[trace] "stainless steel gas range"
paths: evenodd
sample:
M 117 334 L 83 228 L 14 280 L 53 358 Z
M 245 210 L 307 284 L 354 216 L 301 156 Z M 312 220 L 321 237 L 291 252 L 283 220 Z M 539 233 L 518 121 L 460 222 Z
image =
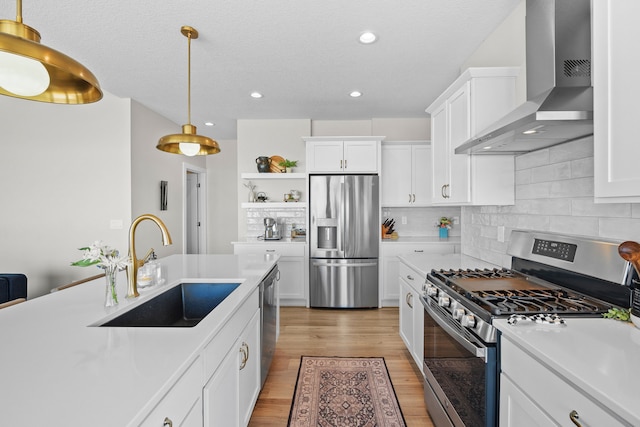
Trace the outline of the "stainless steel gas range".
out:
M 511 257 L 511 269 L 432 270 L 427 278 L 421 300 L 425 310 L 424 331 L 424 348 L 425 400 L 429 412 L 436 426 L 498 426 L 499 337 L 492 321 L 496 318 L 510 318 L 513 322 L 528 321 L 554 324 L 562 328 L 566 318 L 600 316 L 611 307 L 629 307 L 633 268 L 617 254 L 618 243 L 590 238 L 538 232 L 514 230 L 511 235 L 508 252 Z

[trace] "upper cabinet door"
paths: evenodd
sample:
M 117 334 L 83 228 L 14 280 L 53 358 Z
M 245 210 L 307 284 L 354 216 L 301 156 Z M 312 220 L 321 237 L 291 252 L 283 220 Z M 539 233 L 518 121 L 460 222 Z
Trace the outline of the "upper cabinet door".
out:
M 432 147 L 432 182 L 433 188 L 432 199 L 433 203 L 446 201 L 446 190 L 450 182 L 449 177 L 449 173 L 448 146 L 446 142 L 448 137 L 447 126 L 447 104 L 444 103 L 434 111 L 431 115 Z
M 378 171 L 378 141 L 344 141 L 344 171 L 350 173 L 377 173 Z
M 308 168 L 309 172 L 343 172 L 343 141 L 312 141 L 307 144 L 308 157 L 310 161 Z
M 382 175 L 381 180 L 382 202 L 382 206 L 402 206 L 409 205 L 412 200 L 412 151 L 410 145 L 384 145 L 382 148 Z
M 449 156 L 449 181 L 450 185 L 446 192 L 448 203 L 455 204 L 466 203 L 470 201 L 469 183 L 470 163 L 470 156 L 455 154 L 453 150 L 470 138 L 470 82 L 466 82 L 459 90 L 452 95 L 448 102 L 449 118 L 448 126 L 449 132 L 449 137 L 447 149 Z
M 637 42 L 640 38 L 640 27 L 637 22 L 640 15 L 640 2 L 636 0 L 599 0 L 592 2 L 593 28 L 592 32 L 593 48 L 594 124 L 594 193 L 596 202 L 640 202 L 640 168 L 637 163 L 640 158 L 640 145 L 637 140 L 637 119 L 634 114 L 637 109 L 637 103 L 640 98 L 640 83 L 636 72 L 640 67 L 640 56 L 634 53 L 637 49 Z
M 430 145 L 414 145 L 412 148 L 412 160 L 411 164 L 412 176 L 412 191 L 413 189 L 412 205 L 417 206 L 429 206 L 432 202 L 432 173 L 431 168 L 432 164 L 431 159 L 432 151 Z

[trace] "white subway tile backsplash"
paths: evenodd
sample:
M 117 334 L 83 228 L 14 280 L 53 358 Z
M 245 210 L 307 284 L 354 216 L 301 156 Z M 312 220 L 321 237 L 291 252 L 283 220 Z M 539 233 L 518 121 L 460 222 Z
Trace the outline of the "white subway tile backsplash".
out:
M 582 139 L 555 146 L 549 148 L 549 163 L 551 164 L 570 160 L 586 158 L 592 158 L 594 154 L 593 141 L 593 137 L 588 137 Z
M 517 170 L 530 169 L 534 167 L 546 165 L 550 164 L 549 159 L 549 149 L 543 149 L 534 152 L 521 155 L 515 157 L 515 169 Z
M 515 173 L 515 184 L 517 185 L 521 185 L 528 184 L 532 183 L 532 173 L 531 169 L 525 169 L 521 170 L 516 170 Z
M 516 185 L 515 192 L 515 196 L 516 200 L 528 199 L 545 198 L 549 198 L 550 196 L 551 187 L 553 183 L 549 182 L 545 182 L 541 183 L 530 184 L 520 185 Z
M 630 218 L 632 210 L 631 208 L 631 204 L 623 203 L 614 203 L 610 204 L 594 203 L 593 197 L 586 197 L 582 198 L 577 198 L 571 199 L 571 214 L 575 216 L 591 216 L 617 218 Z
M 593 178 L 589 177 L 590 178 L 578 178 L 559 181 L 552 182 L 549 193 L 549 197 L 575 197 L 594 196 L 594 183 Z
M 554 216 L 550 218 L 550 222 L 549 231 L 560 233 L 580 235 L 592 235 L 594 230 L 598 228 L 598 218 L 586 217 L 564 216 Z
M 571 178 L 586 177 L 594 177 L 594 164 L 592 156 L 587 158 L 579 159 L 571 161 Z
M 548 182 L 552 181 L 563 180 L 571 178 L 571 163 L 567 161 L 567 162 L 558 163 L 536 167 L 531 169 L 531 179 L 532 183 Z

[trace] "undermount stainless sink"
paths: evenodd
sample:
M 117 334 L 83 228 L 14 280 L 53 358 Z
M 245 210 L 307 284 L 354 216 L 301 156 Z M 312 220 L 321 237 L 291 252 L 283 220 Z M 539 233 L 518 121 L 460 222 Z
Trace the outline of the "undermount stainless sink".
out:
M 181 283 L 134 308 L 105 323 L 99 325 L 105 327 L 192 327 L 196 325 L 215 308 L 241 284 L 239 283 Z

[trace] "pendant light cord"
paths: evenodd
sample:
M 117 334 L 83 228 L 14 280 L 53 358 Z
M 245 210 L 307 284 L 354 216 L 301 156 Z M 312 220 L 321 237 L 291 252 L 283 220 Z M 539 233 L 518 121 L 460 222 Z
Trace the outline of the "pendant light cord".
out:
M 22 0 L 16 0 L 16 22 L 21 23 L 23 22 L 22 15 Z
M 188 123 L 191 124 L 191 33 L 189 33 L 187 37 L 188 39 Z

